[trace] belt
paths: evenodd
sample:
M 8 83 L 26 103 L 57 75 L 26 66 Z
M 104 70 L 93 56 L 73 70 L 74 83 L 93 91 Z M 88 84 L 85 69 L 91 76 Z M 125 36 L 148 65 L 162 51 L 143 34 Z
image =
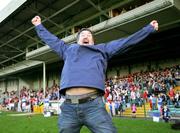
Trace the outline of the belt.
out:
M 82 96 L 84 95 L 80 96 L 69 96 L 71 95 L 66 96 L 65 102 L 67 103 L 76 104 L 82 104 L 87 102 L 92 101 L 98 97 L 99 96 L 101 96 L 97 93 L 95 94 L 89 95 L 86 97 Z

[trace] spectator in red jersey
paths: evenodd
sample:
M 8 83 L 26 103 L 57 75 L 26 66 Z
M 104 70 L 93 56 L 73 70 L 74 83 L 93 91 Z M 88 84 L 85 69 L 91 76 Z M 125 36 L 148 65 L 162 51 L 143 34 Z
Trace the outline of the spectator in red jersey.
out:
M 173 87 L 171 85 L 168 95 L 169 93 L 170 100 L 170 104 L 173 104 L 174 99 L 175 95 L 175 93 Z
M 148 92 L 146 88 L 143 93 L 143 98 L 145 101 L 146 103 L 148 100 Z

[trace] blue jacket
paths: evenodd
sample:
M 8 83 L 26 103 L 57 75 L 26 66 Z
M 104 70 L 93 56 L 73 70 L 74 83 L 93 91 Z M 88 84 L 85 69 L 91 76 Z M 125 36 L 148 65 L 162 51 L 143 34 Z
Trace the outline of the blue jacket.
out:
M 52 34 L 41 24 L 35 27 L 39 37 L 53 50 L 64 60 L 64 64 L 63 69 L 61 75 L 60 89 L 61 91 L 67 88 L 76 87 L 92 87 L 104 91 L 105 85 L 105 74 L 107 67 L 107 61 L 113 56 L 121 52 L 124 52 L 128 50 L 132 45 L 136 44 L 142 40 L 146 37 L 151 33 L 154 32 L 154 28 L 150 24 L 145 27 L 137 32 L 126 38 L 124 38 L 105 43 L 100 44 L 96 45 L 83 46 L 76 43 L 69 45 L 67 44 L 62 40 Z

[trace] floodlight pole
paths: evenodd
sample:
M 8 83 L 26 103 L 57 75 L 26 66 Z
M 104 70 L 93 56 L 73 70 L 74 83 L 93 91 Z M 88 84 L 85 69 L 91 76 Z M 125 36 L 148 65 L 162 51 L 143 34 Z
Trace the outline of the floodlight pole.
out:
M 44 61 L 43 64 L 43 93 L 45 99 L 46 87 L 46 65 Z

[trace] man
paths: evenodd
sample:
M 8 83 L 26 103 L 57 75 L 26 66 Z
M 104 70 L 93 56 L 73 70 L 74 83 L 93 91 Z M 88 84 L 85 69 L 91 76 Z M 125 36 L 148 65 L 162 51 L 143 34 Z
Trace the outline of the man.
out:
M 39 16 L 35 16 L 32 20 L 32 24 L 34 24 L 38 35 L 42 40 L 64 60 L 64 65 L 61 76 L 60 93 L 65 96 L 65 100 L 61 107 L 61 112 L 59 116 L 59 121 L 60 133 L 79 133 L 82 126 L 84 125 L 88 127 L 92 132 L 97 133 L 115 133 L 117 132 L 112 122 L 111 118 L 105 109 L 102 95 L 104 94 L 105 82 L 105 74 L 107 67 L 107 61 L 113 56 L 121 52 L 127 51 L 131 46 L 141 41 L 151 33 L 158 29 L 158 25 L 157 21 L 153 21 L 148 25 L 139 31 L 132 35 L 127 38 L 120 39 L 116 40 L 106 43 L 95 45 L 93 34 L 89 29 L 83 29 L 78 32 L 77 39 L 77 43 L 69 45 L 65 44 L 65 42 L 59 39 L 48 31 L 41 23 L 41 19 Z
M 166 104 L 165 104 L 162 109 L 162 119 L 166 122 L 168 122 L 170 118 L 170 110 L 167 106 Z

